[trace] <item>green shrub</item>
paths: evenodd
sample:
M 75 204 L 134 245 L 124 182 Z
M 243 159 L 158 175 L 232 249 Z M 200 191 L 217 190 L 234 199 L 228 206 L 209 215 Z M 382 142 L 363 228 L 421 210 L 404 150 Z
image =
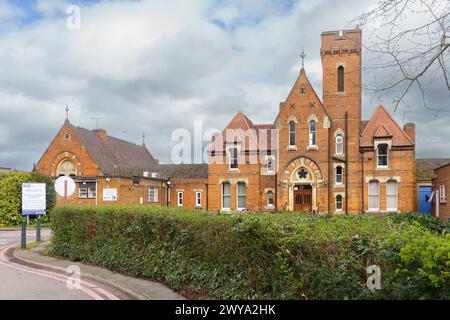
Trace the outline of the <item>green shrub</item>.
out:
M 21 205 L 22 183 L 27 183 L 31 182 L 40 183 L 47 183 L 47 216 L 43 218 L 43 222 L 49 221 L 49 215 L 54 205 L 55 207 L 56 195 L 51 177 L 39 174 L 20 172 L 13 172 L 8 174 L 7 174 L 0 179 L 0 224 L 11 225 L 19 225 L 23 218 L 21 214 Z
M 240 214 L 224 215 L 161 207 L 61 207 L 54 210 L 52 217 L 52 228 L 54 232 L 52 252 L 76 261 L 80 260 L 104 266 L 116 271 L 163 282 L 185 295 L 195 298 L 249 299 L 450 299 L 448 279 L 450 254 L 448 237 L 431 232 L 420 226 L 394 222 L 389 218 L 361 216 L 356 217 L 336 216 L 321 217 L 303 214 L 288 213 L 278 214 Z M 366 286 L 367 277 L 366 268 L 371 265 L 378 265 L 382 271 L 382 290 L 369 291 Z
M 405 213 L 401 214 L 395 214 L 389 215 L 389 218 L 398 223 L 405 223 L 409 224 L 413 222 L 417 222 L 419 224 L 423 227 L 431 231 L 436 232 L 443 234 L 445 233 L 448 234 L 450 233 L 450 223 L 443 221 L 436 217 L 427 214 L 409 213 Z

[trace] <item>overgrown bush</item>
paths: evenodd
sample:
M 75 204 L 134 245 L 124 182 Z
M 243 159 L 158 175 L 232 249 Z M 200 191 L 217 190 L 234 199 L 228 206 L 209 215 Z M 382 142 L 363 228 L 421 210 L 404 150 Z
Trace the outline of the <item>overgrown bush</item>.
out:
M 389 218 L 364 216 L 352 217 L 341 216 L 321 217 L 295 213 L 219 215 L 159 207 L 60 207 L 53 212 L 52 227 L 54 234 L 52 252 L 76 261 L 80 260 L 104 266 L 113 270 L 163 282 L 190 298 L 249 299 L 450 299 L 449 277 L 450 261 L 449 235 L 443 236 L 429 231 L 417 224 L 398 223 Z M 366 268 L 372 265 L 380 266 L 382 274 L 381 290 L 370 291 L 366 285 L 367 277 Z
M 409 213 L 402 214 L 395 214 L 389 215 L 389 218 L 398 223 L 405 223 L 409 224 L 413 222 L 417 222 L 419 224 L 423 227 L 431 231 L 436 232 L 443 234 L 445 233 L 448 234 L 450 233 L 450 223 L 442 220 L 436 217 L 427 214 Z
M 43 222 L 49 221 L 49 215 L 53 207 L 55 206 L 56 196 L 52 180 L 50 177 L 41 174 L 20 172 L 12 172 L 1 177 L 0 182 L 0 224 L 9 225 L 19 225 L 23 218 L 21 214 L 21 207 L 22 183 L 46 183 L 47 187 L 47 216 L 43 217 Z

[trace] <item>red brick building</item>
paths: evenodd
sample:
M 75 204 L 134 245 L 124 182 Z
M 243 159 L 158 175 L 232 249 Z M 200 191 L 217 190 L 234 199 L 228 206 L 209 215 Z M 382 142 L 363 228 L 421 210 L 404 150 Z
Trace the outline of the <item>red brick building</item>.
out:
M 157 204 L 211 211 L 301 211 L 323 213 L 407 212 L 416 210 L 415 125 L 409 123 L 402 128 L 383 106 L 378 106 L 368 121 L 361 119 L 361 29 L 323 32 L 321 51 L 323 73 L 323 94 L 321 100 L 312 86 L 303 67 L 288 96 L 280 105 L 277 117 L 272 124 L 255 124 L 240 111 L 236 114 L 220 135 L 215 136 L 209 154 L 208 164 L 192 165 L 160 165 L 144 145 L 137 145 L 110 137 L 101 129 L 91 131 L 65 123 L 36 166 L 35 171 L 56 177 L 62 175 L 73 176 L 77 182 L 77 192 L 70 198 L 70 203 L 107 205 L 114 204 Z M 103 195 L 111 193 L 111 189 L 116 190 L 117 198 L 113 203 Z
M 277 210 L 302 211 L 323 213 L 400 212 L 414 211 L 416 207 L 415 150 L 415 124 L 408 124 L 402 129 L 383 106 L 378 106 L 370 119 L 366 121 L 361 120 L 361 29 L 322 32 L 323 99 L 321 100 L 310 83 L 303 67 L 290 93 L 284 102 L 280 103 L 278 115 L 273 124 L 256 125 L 240 111 L 236 114 L 221 135 L 216 136 L 210 152 L 208 175 L 208 208 L 213 211 L 247 210 L 254 211 Z
M 447 193 L 450 187 L 450 164 L 446 164 L 434 170 L 433 188 L 432 203 L 432 215 L 440 218 L 441 220 L 450 222 L 450 203 L 448 203 L 448 198 Z
M 168 205 L 201 209 L 207 209 L 206 183 L 207 179 L 207 165 L 168 165 L 160 164 L 148 150 L 145 144 L 139 145 L 108 136 L 104 129 L 90 130 L 75 126 L 67 119 L 49 146 L 35 166 L 34 172 L 45 174 L 56 178 L 60 176 L 70 176 L 76 181 L 76 191 L 67 200 L 66 204 L 82 205 Z M 64 199 L 58 195 L 56 204 L 64 204 Z

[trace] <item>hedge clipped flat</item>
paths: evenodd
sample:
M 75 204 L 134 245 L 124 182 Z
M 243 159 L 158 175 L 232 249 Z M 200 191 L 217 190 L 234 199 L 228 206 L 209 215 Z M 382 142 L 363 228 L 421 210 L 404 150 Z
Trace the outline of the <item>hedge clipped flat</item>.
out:
M 52 217 L 52 226 L 54 233 L 52 252 L 57 255 L 100 265 L 116 271 L 163 282 L 189 298 L 248 299 L 450 299 L 450 236 L 444 232 L 440 233 L 430 230 L 417 221 L 405 221 L 391 217 L 345 216 L 322 217 L 293 213 L 271 214 L 211 214 L 194 211 L 156 207 L 62 207 L 54 210 Z M 381 290 L 369 290 L 366 285 L 368 275 L 366 271 L 372 264 L 381 268 Z

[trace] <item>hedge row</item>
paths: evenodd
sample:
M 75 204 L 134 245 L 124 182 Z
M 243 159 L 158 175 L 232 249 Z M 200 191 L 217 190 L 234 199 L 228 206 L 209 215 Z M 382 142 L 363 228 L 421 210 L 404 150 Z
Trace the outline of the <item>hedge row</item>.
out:
M 47 203 L 47 216 L 43 218 L 43 222 L 48 222 L 50 213 L 56 202 L 56 194 L 53 183 L 52 178 L 48 176 L 34 173 L 20 172 L 13 172 L 0 176 L 0 225 L 19 225 L 23 219 L 21 212 L 22 204 L 22 183 L 46 183 L 47 187 L 47 193 L 46 197 Z
M 417 222 L 404 222 L 389 218 L 360 216 L 356 217 L 335 216 L 321 217 L 295 213 L 222 215 L 155 207 L 66 207 L 54 209 L 52 219 L 52 226 L 54 233 L 52 253 L 77 261 L 83 261 L 104 266 L 112 270 L 163 282 L 190 298 L 247 299 L 450 299 L 450 236 L 428 230 Z M 381 268 L 382 276 L 381 290 L 370 291 L 366 285 L 367 278 L 366 267 L 376 265 Z

